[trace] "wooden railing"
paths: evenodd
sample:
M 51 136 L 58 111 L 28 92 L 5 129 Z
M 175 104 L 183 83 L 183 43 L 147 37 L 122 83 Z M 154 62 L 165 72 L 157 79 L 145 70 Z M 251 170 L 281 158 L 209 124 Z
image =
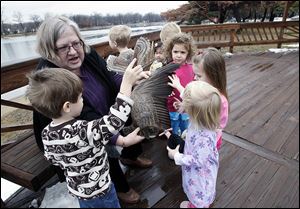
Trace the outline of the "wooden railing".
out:
M 229 47 L 232 53 L 234 46 L 253 45 L 272 44 L 276 44 L 280 47 L 282 43 L 290 43 L 299 42 L 299 21 L 290 21 L 288 22 L 277 22 L 255 23 L 226 24 L 210 25 L 205 25 L 183 26 L 181 27 L 183 31 L 192 35 L 195 41 L 198 48 L 215 47 Z
M 225 24 L 211 25 L 203 25 L 181 26 L 182 31 L 192 35 L 198 48 L 215 47 L 228 47 L 232 53 L 234 46 L 269 44 L 278 44 L 279 47 L 283 43 L 288 43 L 299 42 L 299 21 L 290 21 L 288 22 L 278 22 L 256 23 Z M 20 87 L 27 85 L 28 82 L 25 76 L 26 74 L 36 68 L 39 58 L 19 63 L 1 67 L 1 94 L 5 93 Z M 117 53 L 109 47 L 108 41 L 97 44 L 93 45 L 93 46 L 100 55 L 105 58 L 110 54 Z M 129 47 L 133 47 L 140 36 L 146 37 L 151 41 L 158 41 L 160 31 L 152 32 L 133 36 L 129 44 Z M 33 127 L 29 124 L 24 126 L 2 127 L 1 125 L 1 133 L 3 132 L 27 129 Z M 16 103 L 12 103 L 1 99 L 1 105 L 16 107 Z M 28 109 L 28 105 L 27 107 L 21 105 L 17 107 L 23 109 Z

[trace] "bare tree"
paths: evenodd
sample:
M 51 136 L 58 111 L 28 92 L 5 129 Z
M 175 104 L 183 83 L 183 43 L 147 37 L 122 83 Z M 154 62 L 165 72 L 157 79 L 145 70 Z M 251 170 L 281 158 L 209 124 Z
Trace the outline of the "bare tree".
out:
M 1 8 L 1 35 L 4 34 L 5 34 L 5 30 L 4 23 L 5 19 L 4 14 L 4 8 L 5 10 L 4 6 L 2 7 Z
M 17 22 L 21 27 L 22 28 L 22 32 L 26 31 L 25 30 L 24 24 L 22 23 L 24 23 L 23 20 L 23 16 L 21 12 L 20 11 L 16 12 L 16 10 L 13 15 L 13 21 Z
M 103 15 L 101 13 L 95 12 L 94 12 L 92 16 L 91 15 L 92 21 L 94 26 L 98 26 L 107 25 L 107 23 L 104 19 Z
M 44 14 L 44 20 L 45 20 L 54 16 L 52 13 L 48 12 Z
M 30 15 L 30 20 L 32 20 L 35 26 L 35 30 L 36 29 L 38 28 L 40 23 L 41 23 L 42 20 L 40 16 L 38 15 Z

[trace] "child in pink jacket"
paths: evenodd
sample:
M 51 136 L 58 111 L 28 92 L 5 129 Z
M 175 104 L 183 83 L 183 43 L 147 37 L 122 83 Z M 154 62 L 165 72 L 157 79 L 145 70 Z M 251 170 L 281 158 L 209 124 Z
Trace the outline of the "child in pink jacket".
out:
M 222 130 L 226 127 L 228 119 L 229 106 L 227 92 L 226 88 L 227 84 L 226 72 L 225 61 L 221 53 L 217 49 L 213 48 L 208 48 L 203 50 L 201 54 L 193 56 L 193 70 L 195 74 L 195 80 L 201 80 L 206 82 L 218 89 L 221 94 L 221 110 L 219 127 L 217 133 L 217 147 L 218 151 L 221 147 L 222 141 Z M 170 86 L 177 89 L 181 92 L 183 92 L 184 88 L 180 83 L 176 76 L 171 76 L 173 77 L 169 77 L 171 81 Z
M 165 54 L 167 58 L 171 58 L 173 62 L 181 65 L 180 68 L 175 71 L 176 76 L 179 78 L 180 84 L 184 87 L 189 83 L 194 80 L 194 74 L 193 70 L 192 65 L 187 62 L 191 60 L 194 53 L 194 46 L 192 37 L 188 34 L 184 33 L 178 33 L 171 38 L 167 40 L 165 47 Z M 181 100 L 180 96 L 180 92 L 175 88 L 172 93 L 167 100 L 167 105 L 169 112 L 171 122 L 172 132 L 173 134 L 181 135 L 188 125 L 189 116 L 185 113 L 181 113 L 177 111 L 175 105 L 178 100 Z

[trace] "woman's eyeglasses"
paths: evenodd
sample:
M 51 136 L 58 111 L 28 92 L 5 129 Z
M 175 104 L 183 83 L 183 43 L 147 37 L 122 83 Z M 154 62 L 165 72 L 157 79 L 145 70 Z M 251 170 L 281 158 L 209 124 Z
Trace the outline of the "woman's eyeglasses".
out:
M 82 48 L 83 44 L 84 43 L 80 40 L 81 41 L 78 41 L 71 43 L 68 45 L 57 48 L 56 47 L 57 52 L 62 54 L 66 54 L 70 52 L 71 47 L 75 50 L 77 51 L 78 50 Z

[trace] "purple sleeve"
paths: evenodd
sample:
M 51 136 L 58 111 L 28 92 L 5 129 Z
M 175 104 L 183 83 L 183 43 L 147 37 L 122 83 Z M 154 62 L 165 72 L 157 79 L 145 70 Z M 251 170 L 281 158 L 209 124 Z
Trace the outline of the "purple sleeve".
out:
M 111 75 L 112 79 L 118 88 L 119 90 L 120 88 L 123 76 L 114 72 L 112 72 Z
M 115 145 L 116 145 L 116 142 L 120 134 L 120 133 L 117 134 L 112 136 L 110 140 L 110 144 Z

